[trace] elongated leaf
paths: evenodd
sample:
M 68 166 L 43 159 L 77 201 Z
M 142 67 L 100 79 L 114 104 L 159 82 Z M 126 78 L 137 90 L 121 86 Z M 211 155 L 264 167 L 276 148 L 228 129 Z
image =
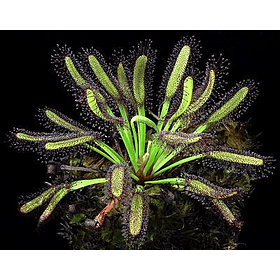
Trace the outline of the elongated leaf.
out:
M 200 177 L 193 176 L 189 176 L 191 177 L 186 179 L 186 185 L 185 189 L 196 194 L 210 197 L 222 199 L 234 196 L 240 193 L 238 189 L 228 189 L 222 188 L 213 184 L 210 182 Z
M 151 120 L 149 118 L 142 116 L 137 116 L 139 115 L 135 116 L 131 119 L 131 126 L 132 126 L 134 122 L 138 122 L 142 123 L 141 122 L 146 124 L 147 125 L 151 127 L 155 130 L 158 131 L 157 125 Z
M 215 72 L 212 70 L 210 70 L 209 74 L 209 78 L 208 83 L 204 91 L 198 99 L 187 108 L 187 110 L 186 114 L 190 114 L 196 111 L 200 108 L 206 103 L 210 96 L 213 90 L 215 79 Z
M 216 122 L 220 120 L 226 116 L 236 108 L 244 99 L 248 93 L 249 90 L 248 87 L 243 87 L 227 102 L 219 109 L 206 121 L 208 124 L 211 123 Z
M 117 70 L 117 76 L 120 86 L 125 97 L 129 100 L 131 104 L 135 106 L 135 101 L 129 85 L 125 71 L 122 63 L 119 63 Z
M 56 192 L 57 188 L 58 187 L 52 187 L 50 188 L 34 199 L 26 203 L 22 206 L 21 205 L 20 211 L 23 213 L 27 213 L 42 205 L 44 203 L 51 197 L 53 196 L 53 197 L 45 210 L 41 216 L 39 220 L 39 224 L 45 221 L 51 214 L 55 208 L 62 198 L 70 192 L 90 185 L 98 184 L 107 182 L 107 179 L 103 178 L 96 178 L 98 179 L 84 180 L 76 181 L 72 182 L 69 186 L 65 185 L 66 186 Z
M 68 129 L 72 131 L 81 132 L 85 132 L 84 130 L 78 127 L 73 125 L 62 118 L 52 111 L 50 110 L 46 110 L 45 113 L 48 118 L 52 121 L 58 125 Z
M 238 218 L 236 218 L 228 207 L 222 200 L 218 199 L 214 199 L 212 200 L 217 210 L 221 213 L 223 217 L 229 224 L 233 225 L 238 228 L 240 228 L 242 225 L 243 224 L 236 219 Z
M 161 111 L 160 118 L 159 116 L 158 130 L 161 130 L 164 120 L 168 112 L 170 106 L 170 102 L 169 100 L 165 100 L 162 106 Z
M 157 139 L 162 142 L 170 146 L 175 148 L 179 146 L 179 145 L 183 145 L 185 146 L 190 144 L 195 143 L 201 140 L 202 139 L 206 139 L 210 137 L 208 134 L 198 133 L 188 133 L 176 132 L 164 131 L 157 134 Z
M 192 98 L 193 88 L 193 81 L 192 77 L 187 77 L 184 82 L 184 89 L 183 93 L 182 100 L 178 109 L 172 116 L 168 122 L 168 123 L 172 123 L 173 120 L 181 116 L 187 109 L 190 104 Z
M 227 102 L 219 109 L 207 119 L 205 123 L 199 126 L 199 127 L 194 131 L 198 133 L 205 131 L 204 130 L 208 128 L 211 123 L 217 122 L 219 121 L 231 113 L 244 99 L 248 93 L 249 91 L 248 87 L 243 87 Z
M 40 136 L 28 135 L 30 134 L 20 132 L 16 134 L 16 137 L 21 140 L 32 141 L 45 141 L 46 139 L 46 137 Z
M 124 185 L 124 177 L 125 179 L 124 169 L 120 167 L 116 168 L 112 171 L 111 181 L 112 183 L 111 187 L 112 189 L 112 194 L 117 197 L 118 197 L 122 194 Z
M 96 95 L 99 94 L 100 96 L 100 98 L 102 98 L 100 93 L 99 92 L 88 89 L 86 92 L 87 96 L 87 101 L 89 106 L 94 114 L 102 119 L 107 120 L 106 116 L 102 113 L 99 107 L 97 102 Z
M 181 50 L 177 58 L 167 84 L 165 96 L 165 99 L 163 103 L 159 119 L 158 128 L 160 131 L 162 128 L 162 126 L 165 118 L 168 112 L 169 106 L 170 106 L 170 102 L 172 98 L 176 92 L 180 83 L 186 68 L 190 54 L 190 47 L 186 45 Z
M 51 214 L 55 208 L 58 203 L 70 192 L 70 189 L 68 188 L 63 188 L 56 192 L 56 193 L 52 198 L 50 202 L 45 210 L 41 216 L 40 216 L 39 220 L 39 224 L 43 223 L 46 219 L 48 219 Z
M 106 73 L 96 57 L 93 55 L 89 55 L 88 59 L 91 67 L 99 81 L 110 94 L 114 99 L 118 100 L 119 98 L 119 94 L 117 89 Z
M 191 51 L 189 46 L 185 45 L 181 50 L 177 58 L 173 69 L 170 76 L 166 89 L 166 94 L 165 99 L 170 101 L 176 92 L 181 81 L 183 75 L 185 71 Z
M 245 164 L 250 165 L 261 166 L 265 163 L 264 162 L 262 158 L 255 157 L 250 155 L 251 156 L 244 154 L 245 155 L 231 152 L 223 151 L 214 151 L 209 154 L 210 157 L 221 160 L 230 161 L 236 163 Z
M 79 86 L 84 89 L 89 87 L 88 83 L 84 80 L 84 78 L 80 75 L 73 62 L 71 58 L 67 56 L 65 58 L 65 64 L 69 72 L 76 83 Z
M 106 177 L 108 181 L 106 185 L 107 189 L 107 194 L 109 194 L 109 198 L 113 196 L 113 197 L 118 198 L 125 193 L 127 193 L 131 191 L 131 180 L 129 172 L 127 166 L 123 164 L 116 164 L 112 166 L 111 166 L 108 171 Z
M 104 178 L 95 178 L 97 179 L 82 180 L 71 182 L 70 186 L 70 190 L 72 191 L 88 186 L 102 183 L 106 183 L 108 180 Z
M 228 189 L 217 186 L 206 180 L 204 178 L 192 175 L 189 175 L 186 179 L 182 178 L 171 178 L 151 181 L 147 181 L 146 183 L 159 184 L 164 184 L 168 183 L 172 184 L 174 188 L 176 188 L 180 190 L 186 190 L 192 193 L 203 196 L 207 196 L 213 198 L 225 199 L 239 194 L 240 193 L 239 189 L 233 188 L 235 189 Z
M 130 233 L 132 236 L 136 236 L 140 234 L 141 229 L 143 220 L 143 200 L 141 196 L 142 195 L 136 194 L 133 197 L 130 210 L 130 214 L 129 225 Z
M 175 156 L 176 152 L 176 151 L 172 153 L 164 160 L 164 161 L 156 163 L 153 168 L 153 172 L 154 176 L 157 176 L 166 171 L 170 169 L 183 164 L 200 158 L 205 157 L 205 154 L 199 154 L 189 157 L 185 158 L 173 163 L 170 165 L 160 170 L 159 169 L 163 166 Z M 160 171 L 157 171 L 158 170 Z
M 150 181 L 146 181 L 145 184 L 155 184 L 153 185 L 162 184 L 185 184 L 185 179 L 181 178 L 168 178 L 166 179 L 154 180 Z
M 28 213 L 40 206 L 44 203 L 56 192 L 56 188 L 55 187 L 51 187 L 45 191 L 40 195 L 32 200 L 26 203 L 20 207 L 20 212 L 24 213 Z
M 76 138 L 70 139 L 54 142 L 49 142 L 45 144 L 45 149 L 50 150 L 54 150 L 69 147 L 71 147 L 96 140 L 96 137 L 95 137 L 91 135 L 87 135 L 85 136 L 81 136 Z
M 23 132 L 19 132 L 14 136 L 20 140 L 22 140 L 34 142 L 42 142 L 53 141 L 57 141 L 65 139 L 69 139 L 69 137 L 73 137 L 72 134 L 64 134 L 52 133 L 48 133 L 30 132 L 28 130 L 28 133 Z
M 113 149 L 105 143 L 99 140 L 97 140 L 96 143 L 98 145 L 107 153 L 118 163 L 122 162 L 123 160 L 123 158 Z
M 139 56 L 141 57 L 138 57 L 135 63 L 134 69 L 133 80 L 133 86 L 134 96 L 138 107 L 142 107 L 144 105 L 145 97 L 145 72 L 147 61 L 147 56 L 143 55 Z

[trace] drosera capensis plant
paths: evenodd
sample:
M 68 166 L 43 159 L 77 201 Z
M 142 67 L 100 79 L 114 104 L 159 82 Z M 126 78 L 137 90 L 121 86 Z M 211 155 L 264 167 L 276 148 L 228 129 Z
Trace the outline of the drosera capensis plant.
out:
M 39 219 L 39 224 L 45 222 L 65 197 L 84 188 L 101 188 L 106 204 L 104 208 L 90 217 L 82 217 L 85 226 L 95 230 L 100 229 L 114 208 L 121 215 L 123 238 L 130 248 L 138 248 L 145 241 L 148 225 L 150 209 L 150 198 L 156 188 L 158 195 L 166 190 L 172 190 L 182 196 L 187 196 L 202 203 L 206 208 L 217 212 L 230 227 L 240 230 L 242 223 L 230 207 L 231 202 L 246 193 L 242 187 L 220 186 L 205 178 L 202 171 L 195 174 L 198 169 L 192 167 L 197 163 L 203 169 L 220 170 L 229 176 L 241 174 L 255 179 L 266 176 L 272 172 L 271 157 L 265 157 L 250 151 L 230 147 L 217 142 L 217 134 L 222 127 L 234 124 L 250 105 L 258 94 L 257 83 L 251 80 L 244 80 L 228 91 L 225 87 L 226 83 L 224 79 L 228 70 L 228 61 L 222 57 L 211 56 L 207 63 L 204 71 L 200 71 L 196 66 L 201 57 L 200 44 L 193 36 L 181 39 L 176 45 L 170 57 L 159 89 L 154 91 L 152 85 L 156 51 L 151 48 L 151 41 L 147 40 L 131 50 L 127 56 L 122 51 L 114 53 L 114 63 L 109 65 L 101 54 L 94 49 L 84 49 L 76 56 L 68 46 L 57 46 L 52 56 L 52 62 L 63 83 L 73 93 L 76 103 L 87 126 L 81 124 L 50 108 L 39 109 L 39 119 L 52 132 L 33 132 L 22 129 L 14 129 L 11 134 L 11 142 L 15 148 L 36 151 L 45 163 L 60 162 L 57 168 L 64 174 L 63 179 L 55 178 L 40 195 L 20 206 L 21 213 L 28 213 L 46 203 L 46 207 Z M 98 157 L 98 163 L 93 166 L 81 166 L 91 154 Z M 78 154 L 83 160 L 78 164 L 73 163 Z

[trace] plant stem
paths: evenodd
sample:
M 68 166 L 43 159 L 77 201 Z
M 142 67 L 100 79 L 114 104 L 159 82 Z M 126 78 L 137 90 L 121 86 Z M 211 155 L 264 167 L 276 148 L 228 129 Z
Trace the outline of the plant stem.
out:
M 166 178 L 168 179 L 154 180 L 150 181 L 146 181 L 145 184 L 164 184 L 168 183 L 173 184 L 183 184 L 185 181 L 185 179 L 179 178 Z
M 116 125 L 117 129 L 119 132 L 127 151 L 130 159 L 133 166 L 136 171 L 138 170 L 137 160 L 137 156 L 135 154 L 134 145 L 133 147 L 133 142 L 130 129 L 124 128 L 119 125 Z M 120 110 L 125 122 L 129 127 L 129 123 L 125 110 L 125 109 L 122 104 L 120 107 L 119 105 Z M 110 108 L 108 108 L 108 113 L 113 116 L 115 116 L 114 115 Z
M 151 146 L 149 158 L 143 171 L 143 173 L 145 176 L 150 169 L 155 161 L 155 158 L 157 153 L 159 149 L 159 148 L 158 144 L 154 142 L 154 143 L 151 144 Z
M 137 123 L 138 128 L 139 146 L 139 158 L 143 157 L 145 149 L 146 135 L 146 124 L 144 123 Z M 138 114 L 145 117 L 145 111 L 144 106 L 140 106 L 139 108 L 138 106 Z
M 196 159 L 204 157 L 207 154 L 199 154 L 194 156 L 186 158 L 185 158 L 174 163 L 162 169 L 155 173 L 154 172 L 154 176 L 157 176 L 166 171 L 170 169 L 180 165 L 186 163 L 190 161 L 196 160 Z
M 168 111 L 170 105 L 170 101 L 166 100 L 165 100 L 162 107 L 161 113 L 159 119 L 158 126 L 158 130 L 161 131 L 162 129 L 163 124 L 165 119 L 165 117 Z
M 196 133 L 201 133 L 206 129 L 208 128 L 208 124 L 204 124 L 200 126 L 193 132 Z
M 90 145 L 91 144 L 84 144 L 84 146 L 98 153 L 104 157 L 106 158 L 113 163 L 115 163 L 119 162 L 119 161 L 112 158 L 107 154 L 95 147 Z

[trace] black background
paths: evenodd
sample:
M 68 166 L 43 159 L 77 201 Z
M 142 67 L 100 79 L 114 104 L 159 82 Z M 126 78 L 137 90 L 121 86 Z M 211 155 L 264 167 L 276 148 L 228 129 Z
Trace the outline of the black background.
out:
M 251 117 L 250 130 L 254 133 L 262 133 L 258 139 L 263 145 L 260 149 L 260 153 L 266 155 L 272 155 L 279 160 L 279 99 L 280 93 L 278 85 L 280 78 L 279 66 L 280 62 L 280 31 L 1 31 L 1 110 L 1 158 L 0 220 L 1 234 L 0 249 L 68 249 L 68 243 L 55 233 L 60 223 L 54 218 L 39 231 L 35 231 L 36 225 L 36 215 L 23 215 L 18 212 L 18 200 L 21 195 L 34 192 L 41 188 L 45 177 L 45 167 L 35 160 L 36 156 L 27 153 L 21 154 L 9 148 L 5 141 L 5 134 L 14 127 L 23 127 L 27 129 L 41 131 L 34 118 L 38 108 L 48 106 L 64 113 L 70 117 L 78 118 L 78 114 L 74 108 L 74 102 L 71 95 L 63 88 L 55 74 L 50 63 L 50 56 L 56 44 L 67 43 L 75 51 L 79 51 L 80 47 L 88 47 L 92 46 L 100 51 L 105 57 L 109 57 L 115 48 L 122 48 L 127 51 L 141 40 L 148 38 L 153 40 L 157 53 L 156 73 L 154 89 L 160 81 L 169 55 L 174 45 L 184 35 L 195 35 L 197 39 L 202 41 L 202 53 L 201 68 L 210 55 L 222 53 L 231 63 L 229 79 L 229 88 L 241 79 L 252 78 L 260 82 L 260 94 L 257 100 L 244 117 L 244 121 Z M 279 231 L 279 175 L 278 162 L 275 162 L 276 168 L 273 176 L 268 179 L 261 180 L 256 184 L 256 188 L 247 203 L 245 212 L 245 224 L 239 240 L 247 244 L 246 249 L 280 249 Z

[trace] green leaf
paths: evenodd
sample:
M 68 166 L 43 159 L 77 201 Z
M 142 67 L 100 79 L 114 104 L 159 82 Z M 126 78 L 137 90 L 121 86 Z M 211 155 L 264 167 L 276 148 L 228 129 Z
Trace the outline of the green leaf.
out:
M 177 58 L 173 69 L 170 76 L 166 89 L 166 94 L 165 99 L 170 101 L 176 92 L 181 81 L 183 75 L 185 71 L 187 65 L 191 50 L 189 46 L 185 45 L 181 50 Z
M 55 142 L 47 142 L 45 145 L 45 149 L 50 150 L 54 150 L 69 147 L 80 145 L 87 142 L 91 142 L 97 139 L 95 137 L 91 135 L 85 135 L 87 136 L 82 136 L 71 139 L 64 140 Z
M 210 152 L 209 156 L 216 159 L 234 162 L 234 163 L 245 164 L 249 165 L 262 166 L 264 163 L 263 159 L 257 157 L 246 155 L 231 152 L 223 151 L 213 151 L 211 152 Z
M 64 134 L 48 133 L 44 133 L 32 132 L 26 133 L 20 132 L 15 134 L 16 138 L 27 141 L 36 142 L 42 142 L 55 141 L 59 141 L 71 138 L 75 138 L 79 136 L 84 134 L 85 136 L 85 133 L 77 134 Z M 94 136 L 92 135 L 91 135 L 92 137 Z
M 40 195 L 32 200 L 26 203 L 20 207 L 20 212 L 24 213 L 28 213 L 35 209 L 36 208 L 40 206 L 44 203 L 56 192 L 56 188 L 55 187 L 51 187 L 45 191 Z
M 44 141 L 46 140 L 46 136 L 38 136 L 30 135 L 26 133 L 23 133 L 19 132 L 21 133 L 16 133 L 16 138 L 21 139 L 19 140 L 32 141 Z
M 99 81 L 110 94 L 114 99 L 118 100 L 119 98 L 119 94 L 117 89 L 108 76 L 102 67 L 97 58 L 93 55 L 89 55 L 88 59 L 89 61 L 89 63 L 92 69 Z
M 166 179 L 155 180 L 149 181 L 145 181 L 145 184 L 151 184 L 155 185 L 162 184 L 168 184 L 166 183 L 173 184 L 183 184 L 185 183 L 185 179 L 179 178 L 168 178 Z
M 117 77 L 121 88 L 124 96 L 125 96 L 125 98 L 129 100 L 131 104 L 135 106 L 135 101 L 132 93 L 130 89 L 130 88 L 124 68 L 122 63 L 119 63 L 117 70 Z
M 243 87 L 227 102 L 219 109 L 206 121 L 208 124 L 211 123 L 216 122 L 220 120 L 226 116 L 236 108 L 244 99 L 248 93 L 249 90 L 248 87 Z
M 158 130 L 161 130 L 164 120 L 168 112 L 170 104 L 170 101 L 169 100 L 165 100 L 162 106 L 161 111 L 160 118 L 159 116 Z
M 104 98 L 99 92 L 95 90 L 87 89 L 86 91 L 87 97 L 87 101 L 89 106 L 94 114 L 104 120 L 108 120 L 106 116 L 102 113 L 97 103 L 96 95 L 98 95 L 101 100 L 104 100 Z
M 154 130 L 158 131 L 157 125 L 151 120 L 149 118 L 142 116 L 136 115 L 138 116 L 134 116 L 131 120 L 131 125 L 132 127 L 134 122 L 144 123 L 149 126 L 153 128 Z
M 210 182 L 203 179 L 195 176 L 191 176 L 191 178 L 186 179 L 185 185 L 186 183 L 187 185 L 184 189 L 197 194 L 200 195 L 204 195 L 209 197 L 222 199 L 231 197 L 236 195 L 240 193 L 238 189 L 227 189 L 216 186 Z
M 215 79 L 215 74 L 214 70 L 210 70 L 209 75 L 208 83 L 204 91 L 198 99 L 193 103 L 189 106 L 186 112 L 188 115 L 196 111 L 204 105 L 209 98 L 213 90 Z
M 84 130 L 78 127 L 73 125 L 62 118 L 56 114 L 52 111 L 48 109 L 49 110 L 45 110 L 45 113 L 48 118 L 52 121 L 58 125 L 68 129 L 72 131 L 81 132 L 85 132 Z
M 135 194 L 132 199 L 132 201 L 130 211 L 129 226 L 130 234 L 134 236 L 136 236 L 140 234 L 141 229 L 143 221 L 143 200 L 140 194 Z
M 58 203 L 70 192 L 70 189 L 68 188 L 63 188 L 58 191 L 57 192 L 52 198 L 47 207 L 43 213 L 40 217 L 39 220 L 39 224 L 43 223 L 46 219 L 48 219 L 51 214 L 55 208 Z
M 167 84 L 165 96 L 165 99 L 163 103 L 159 119 L 158 128 L 160 131 L 162 128 L 162 126 L 165 118 L 168 112 L 169 106 L 170 106 L 170 102 L 172 98 L 176 92 L 178 88 L 186 68 L 190 54 L 190 50 L 191 51 L 189 46 L 184 46 L 181 50 L 177 58 Z
M 133 80 L 133 90 L 135 99 L 137 103 L 137 106 L 140 107 L 144 106 L 145 98 L 145 70 L 147 62 L 147 56 L 143 55 L 140 55 L 142 56 L 138 57 L 135 63 L 134 69 Z
M 107 178 L 109 179 L 109 187 L 111 192 L 114 196 L 118 198 L 122 195 L 125 185 L 126 182 L 124 181 L 126 180 L 125 175 L 125 167 L 124 165 L 116 164 L 111 167 L 107 174 Z
M 182 99 L 180 105 L 178 109 L 171 117 L 168 121 L 166 126 L 165 126 L 164 130 L 168 130 L 169 128 L 169 127 L 174 120 L 182 115 L 187 109 L 190 104 L 192 98 L 193 88 L 193 80 L 190 76 L 186 78 L 184 82 L 184 89 Z
M 109 146 L 103 142 L 99 140 L 97 140 L 96 143 L 98 145 L 106 152 L 118 163 L 123 162 L 123 158 L 113 149 Z
M 175 156 L 176 152 L 174 152 L 170 154 L 165 160 L 154 166 L 153 171 L 154 177 L 155 177 L 159 175 L 164 172 L 165 172 L 170 169 L 188 162 L 195 160 L 199 158 L 201 158 L 205 156 L 205 154 L 199 154 L 189 157 L 185 158 L 174 163 L 160 170 L 159 169 L 169 161 Z M 157 171 L 158 169 L 160 171 Z
M 208 134 L 196 133 L 190 133 L 176 132 L 168 131 L 164 131 L 157 134 L 157 141 L 161 142 L 169 146 L 174 148 L 178 148 L 181 145 L 186 146 L 190 144 L 196 143 L 202 139 L 208 138 L 209 136 Z
M 113 163 L 120 162 L 120 160 L 118 159 L 116 160 L 109 155 L 105 153 L 97 148 L 86 143 L 85 145 L 84 143 L 84 146 L 98 153 L 104 157 L 106 158 Z
M 89 86 L 87 82 L 84 79 L 79 73 L 76 68 L 71 58 L 67 56 L 65 58 L 65 64 L 69 72 L 76 83 L 77 85 L 83 89 L 88 88 Z
M 72 191 L 88 186 L 102 183 L 106 183 L 108 180 L 104 178 L 95 178 L 97 179 L 82 180 L 71 182 L 70 186 L 70 190 Z

